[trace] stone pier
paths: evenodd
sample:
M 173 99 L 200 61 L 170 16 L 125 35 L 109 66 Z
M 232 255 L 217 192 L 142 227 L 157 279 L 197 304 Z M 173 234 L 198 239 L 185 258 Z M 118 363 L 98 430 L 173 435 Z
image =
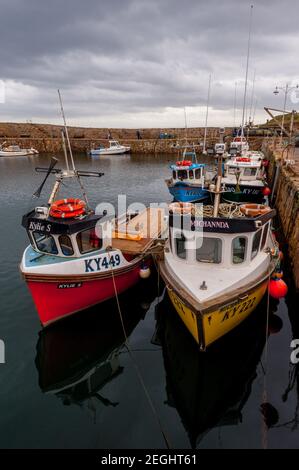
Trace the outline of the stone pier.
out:
M 273 185 L 275 206 L 278 212 L 284 236 L 287 242 L 288 252 L 295 283 L 297 291 L 299 288 L 299 148 L 282 148 L 277 140 L 273 140 L 267 146 L 267 152 L 270 159 L 269 174 L 272 185 Z

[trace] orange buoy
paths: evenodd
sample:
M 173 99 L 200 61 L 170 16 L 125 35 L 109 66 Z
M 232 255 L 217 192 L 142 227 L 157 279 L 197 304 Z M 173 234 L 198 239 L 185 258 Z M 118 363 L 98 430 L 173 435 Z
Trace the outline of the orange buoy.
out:
M 262 191 L 263 195 L 265 196 L 269 196 L 271 193 L 271 189 L 267 186 L 265 186 Z
M 270 296 L 276 299 L 284 298 L 288 291 L 288 287 L 286 283 L 281 279 L 271 279 L 268 287 Z

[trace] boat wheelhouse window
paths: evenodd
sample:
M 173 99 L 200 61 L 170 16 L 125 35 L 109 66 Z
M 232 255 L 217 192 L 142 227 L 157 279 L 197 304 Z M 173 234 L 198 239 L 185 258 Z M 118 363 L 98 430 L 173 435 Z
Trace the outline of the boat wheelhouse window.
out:
M 193 170 L 189 170 L 189 179 L 193 179 L 194 177 Z
M 243 175 L 246 176 L 252 176 L 252 177 L 256 176 L 256 168 L 244 168 Z
M 251 259 L 252 259 L 257 255 L 259 248 L 261 238 L 262 230 L 261 228 L 260 230 L 255 233 L 252 244 L 252 248 Z
M 102 239 L 98 238 L 95 231 L 95 227 L 78 233 L 76 237 L 79 250 L 82 254 L 101 249 L 102 245 Z
M 183 179 L 187 179 L 187 171 L 185 170 L 179 170 L 178 173 L 178 179 L 183 180 Z
M 49 234 L 47 234 L 39 232 L 32 232 L 35 242 L 36 245 L 38 250 L 45 253 L 56 255 L 58 254 L 58 250 L 54 238 Z
M 264 248 L 268 237 L 269 227 L 269 223 L 268 223 L 264 226 L 262 238 L 261 245 L 260 249 L 263 250 L 263 248 Z
M 196 241 L 196 260 L 200 262 L 211 263 L 221 263 L 222 251 L 222 243 L 221 239 L 208 237 L 199 237 Z
M 244 237 L 237 237 L 233 239 L 232 246 L 232 260 L 234 264 L 239 264 L 244 262 L 246 257 L 247 239 Z
M 199 168 L 195 170 L 195 177 L 196 179 L 200 179 L 201 177 L 201 171 Z
M 185 237 L 182 234 L 179 238 L 175 237 L 176 251 L 177 256 L 182 259 L 186 259 Z
M 74 252 L 71 240 L 69 236 L 65 235 L 60 235 L 59 238 L 59 242 L 62 253 L 66 256 L 71 256 L 75 253 Z
M 174 181 L 176 178 L 176 172 L 177 171 L 173 170 L 172 174 Z

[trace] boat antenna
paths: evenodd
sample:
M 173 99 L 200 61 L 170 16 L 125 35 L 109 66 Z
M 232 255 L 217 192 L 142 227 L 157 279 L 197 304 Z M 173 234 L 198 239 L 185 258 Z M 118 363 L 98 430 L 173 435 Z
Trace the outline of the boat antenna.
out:
M 66 167 L 68 172 L 69 172 L 69 164 L 68 160 L 66 144 L 65 139 L 65 133 L 63 129 L 61 129 L 62 145 L 65 158 Z
M 209 106 L 210 98 L 211 80 L 211 74 L 210 72 L 209 77 L 208 91 L 207 102 L 206 110 L 205 125 L 204 135 L 203 148 L 203 153 L 206 153 L 206 147 L 207 129 L 208 118 Z
M 253 122 L 252 116 L 253 110 L 254 91 L 255 89 L 256 71 L 256 69 L 254 69 L 254 73 L 253 77 L 252 88 L 251 98 L 250 105 L 249 120 L 249 126 L 251 121 Z
M 185 143 L 187 146 L 187 118 L 186 107 L 184 107 L 184 113 L 185 129 Z
M 66 123 L 65 115 L 63 106 L 61 94 L 59 89 L 58 88 L 58 93 L 61 110 L 64 126 L 64 131 L 66 139 L 68 146 L 71 162 L 73 171 L 75 172 L 76 170 L 73 157 L 68 131 Z
M 241 134 L 242 138 L 244 135 L 244 120 L 245 116 L 246 98 L 247 93 L 248 77 L 249 59 L 250 51 L 251 37 L 252 23 L 253 5 L 251 5 L 250 10 L 249 32 L 248 36 L 247 57 L 246 67 L 245 82 L 244 90 L 243 105 L 242 117 Z
M 233 120 L 234 124 L 234 128 L 236 125 L 236 109 L 237 93 L 237 82 L 235 82 L 235 86 L 234 99 L 234 122 Z

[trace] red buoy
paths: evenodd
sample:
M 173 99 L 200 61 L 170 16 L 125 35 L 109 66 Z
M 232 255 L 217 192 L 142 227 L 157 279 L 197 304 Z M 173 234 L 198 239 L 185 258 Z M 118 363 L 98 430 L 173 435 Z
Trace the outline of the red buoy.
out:
M 267 186 L 265 186 L 262 191 L 263 195 L 265 196 L 269 196 L 271 193 L 271 189 Z
M 271 279 L 268 287 L 270 296 L 276 299 L 284 298 L 288 291 L 288 289 L 287 284 L 281 279 Z

